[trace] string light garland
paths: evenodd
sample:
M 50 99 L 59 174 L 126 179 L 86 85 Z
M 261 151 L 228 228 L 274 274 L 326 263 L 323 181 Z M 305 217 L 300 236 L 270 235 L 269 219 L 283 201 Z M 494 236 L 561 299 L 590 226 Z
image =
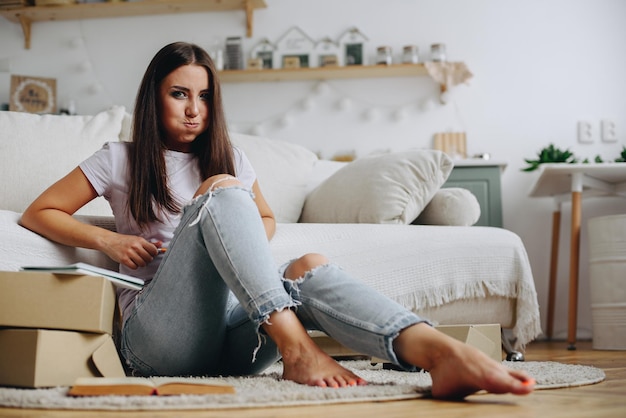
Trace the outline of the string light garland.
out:
M 446 90 L 446 101 L 430 97 L 423 99 L 416 99 L 394 105 L 383 105 L 356 98 L 346 93 L 334 84 L 327 81 L 319 81 L 304 96 L 287 104 L 284 111 L 278 112 L 261 120 L 251 121 L 233 120 L 228 122 L 233 131 L 246 131 L 250 134 L 262 136 L 269 132 L 288 128 L 296 122 L 297 118 L 301 117 L 319 107 L 322 100 L 328 101 L 337 112 L 347 114 L 356 114 L 362 122 L 373 123 L 379 121 L 389 121 L 393 123 L 402 123 L 409 119 L 412 114 L 426 113 L 453 101 L 450 90 Z
M 68 41 L 69 48 L 79 51 L 82 51 L 85 57 L 74 66 L 76 71 L 85 75 L 93 77 L 93 81 L 84 88 L 84 91 L 91 95 L 100 95 L 104 94 L 110 101 L 110 95 L 100 77 L 97 70 L 89 50 L 84 28 L 84 24 L 81 20 L 78 25 L 79 29 L 79 34 Z M 69 99 L 69 102 L 74 102 L 74 99 Z

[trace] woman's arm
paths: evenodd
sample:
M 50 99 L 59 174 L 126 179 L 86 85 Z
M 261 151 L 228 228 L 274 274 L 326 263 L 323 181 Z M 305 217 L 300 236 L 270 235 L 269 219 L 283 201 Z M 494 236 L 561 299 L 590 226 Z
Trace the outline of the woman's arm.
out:
M 21 225 L 51 240 L 68 246 L 88 248 L 101 251 L 114 260 L 134 269 L 151 261 L 158 252 L 157 246 L 140 237 L 120 234 L 103 228 L 83 223 L 71 217 L 77 210 L 95 198 L 97 194 L 81 169 L 77 167 L 67 175 L 44 191 L 24 212 L 20 221 Z
M 273 212 L 269 206 L 261 192 L 259 185 L 256 179 L 251 190 L 254 192 L 255 198 L 255 202 L 258 208 L 260 214 L 267 234 L 268 240 L 271 240 L 274 235 L 276 228 L 276 223 L 275 218 Z

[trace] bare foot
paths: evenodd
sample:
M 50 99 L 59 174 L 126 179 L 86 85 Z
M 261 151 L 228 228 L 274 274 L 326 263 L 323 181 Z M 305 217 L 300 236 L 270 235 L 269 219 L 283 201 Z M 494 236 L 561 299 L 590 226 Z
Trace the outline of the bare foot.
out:
M 526 372 L 509 370 L 480 351 L 448 336 L 423 323 L 404 329 L 394 343 L 394 348 L 399 357 L 410 363 L 429 371 L 433 382 L 432 387 L 432 396 L 436 398 L 449 399 L 459 399 L 482 390 L 497 394 L 508 393 L 524 395 L 533 391 L 535 382 Z
M 343 367 L 321 350 L 313 343 L 316 347 L 300 347 L 287 350 L 283 355 L 283 378 L 298 383 L 314 386 L 337 388 L 350 386 L 365 385 L 366 381 L 355 374 L 351 371 Z
M 535 381 L 523 371 L 510 370 L 472 347 L 463 344 L 460 350 L 456 349 L 447 355 L 433 367 L 429 370 L 433 382 L 432 389 L 432 396 L 436 398 L 449 399 L 461 399 L 482 389 L 495 394 L 510 393 L 520 395 L 528 394 L 533 391 Z
M 270 317 L 270 321 L 262 325 L 264 329 L 277 345 L 283 359 L 283 378 L 298 383 L 312 386 L 329 387 L 335 388 L 348 386 L 365 385 L 366 381 L 342 366 L 321 350 L 308 334 L 294 313 L 290 309 L 279 312 L 274 312 Z

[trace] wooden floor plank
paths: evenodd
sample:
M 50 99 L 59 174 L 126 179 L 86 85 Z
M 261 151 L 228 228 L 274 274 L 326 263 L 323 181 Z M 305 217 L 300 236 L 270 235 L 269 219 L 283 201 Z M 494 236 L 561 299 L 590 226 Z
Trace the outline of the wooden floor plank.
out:
M 469 397 L 463 402 L 451 402 L 423 399 L 404 401 L 358 403 L 324 406 L 247 409 L 228 411 L 166 411 L 128 412 L 31 410 L 0 408 L 0 417 L 5 418 L 146 418 L 170 418 L 174 416 L 181 418 L 294 418 L 317 418 L 322 417 L 395 418 L 413 416 L 440 418 L 474 417 L 479 418 L 503 417 L 512 418 L 536 417 L 541 416 L 559 418 L 626 418 L 626 351 L 607 351 L 591 350 L 591 342 L 579 342 L 575 351 L 568 351 L 564 342 L 536 342 L 529 345 L 526 352 L 526 361 L 556 361 L 564 363 L 590 365 L 605 369 L 607 379 L 599 384 L 565 389 L 541 390 L 527 396 L 477 394 Z

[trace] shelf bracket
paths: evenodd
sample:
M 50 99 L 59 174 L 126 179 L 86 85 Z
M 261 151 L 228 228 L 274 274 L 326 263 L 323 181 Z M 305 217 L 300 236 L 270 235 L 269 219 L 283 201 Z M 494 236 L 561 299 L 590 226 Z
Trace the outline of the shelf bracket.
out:
M 253 29 L 253 18 L 254 8 L 251 0 L 247 0 L 245 1 L 246 23 L 246 35 L 248 38 L 252 37 Z
M 30 49 L 31 43 L 31 28 L 32 20 L 27 17 L 21 14 L 18 15 L 18 16 L 22 29 L 24 36 L 24 48 L 26 49 Z

